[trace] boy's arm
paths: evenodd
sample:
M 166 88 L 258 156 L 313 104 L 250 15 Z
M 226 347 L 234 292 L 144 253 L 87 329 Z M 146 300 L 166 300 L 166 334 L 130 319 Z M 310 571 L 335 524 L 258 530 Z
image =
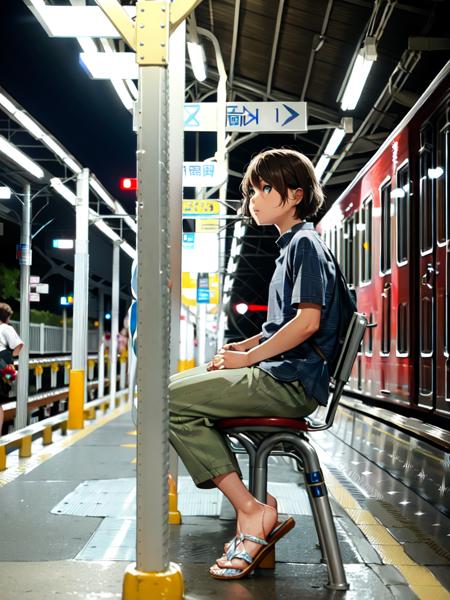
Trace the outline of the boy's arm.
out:
M 272 357 L 283 353 L 295 347 L 303 342 L 316 332 L 320 328 L 321 306 L 315 304 L 305 303 L 300 304 L 295 317 L 281 328 L 270 338 L 247 352 L 248 366 L 255 364 Z
M 263 334 L 261 332 L 253 336 L 239 342 L 235 342 L 223 345 L 223 349 L 225 350 L 240 351 L 244 352 L 253 348 L 258 345 L 261 338 Z
M 293 348 L 307 339 L 319 329 L 321 312 L 321 306 L 317 304 L 302 303 L 300 304 L 295 317 L 284 326 L 268 340 L 254 347 L 247 352 L 241 351 L 235 351 L 223 348 L 213 359 L 208 365 L 208 370 L 248 367 L 267 359 L 276 356 Z

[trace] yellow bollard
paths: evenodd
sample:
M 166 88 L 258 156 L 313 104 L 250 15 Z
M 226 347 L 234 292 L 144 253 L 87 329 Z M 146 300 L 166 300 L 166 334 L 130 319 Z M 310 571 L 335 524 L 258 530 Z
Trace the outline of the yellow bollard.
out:
M 169 506 L 168 519 L 168 524 L 181 524 L 181 514 L 178 510 L 178 506 L 177 501 L 178 500 L 176 484 L 174 479 L 170 473 L 168 476 L 168 502 Z
M 136 563 L 129 564 L 124 575 L 122 600 L 148 600 L 152 599 L 181 600 L 184 596 L 184 583 L 180 567 L 174 563 L 170 563 L 167 571 L 163 572 L 141 572 L 136 569 Z
M 43 433 L 43 445 L 48 445 L 52 443 L 52 435 L 53 431 L 51 425 L 49 425 L 44 428 Z
M 32 452 L 32 436 L 30 435 L 26 435 L 20 440 L 19 457 L 22 458 L 27 458 L 31 456 Z
M 84 389 L 85 375 L 84 370 L 70 370 L 69 387 L 69 406 L 68 429 L 84 429 L 84 416 L 83 412 L 84 408 Z

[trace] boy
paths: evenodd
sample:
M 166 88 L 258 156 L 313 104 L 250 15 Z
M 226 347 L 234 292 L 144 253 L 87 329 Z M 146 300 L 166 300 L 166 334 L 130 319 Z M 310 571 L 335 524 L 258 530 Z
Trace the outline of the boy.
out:
M 277 243 L 281 252 L 270 284 L 267 319 L 260 333 L 242 342 L 225 345 L 209 364 L 172 376 L 170 386 L 170 440 L 198 487 L 218 487 L 227 497 L 235 508 L 237 517 L 237 537 L 230 543 L 226 557 L 219 558 L 209 571 L 216 579 L 239 579 L 251 573 L 258 561 L 258 557 L 267 544 L 272 545 L 294 525 L 293 519 L 279 525 L 276 499 L 269 495 L 267 504 L 258 503 L 243 484 L 237 462 L 221 434 L 214 427 L 214 421 L 225 417 L 252 416 L 304 417 L 312 413 L 318 405 L 327 403 L 329 376 L 326 360 L 332 357 L 336 346 L 339 309 L 333 299 L 336 277 L 335 268 L 329 252 L 307 219 L 315 216 L 323 201 L 323 195 L 312 164 L 307 157 L 293 150 L 276 149 L 263 152 L 253 159 L 247 169 L 242 184 L 244 198 L 243 213 L 252 216 L 258 225 L 274 225 L 280 233 Z M 312 335 L 322 357 L 307 341 Z

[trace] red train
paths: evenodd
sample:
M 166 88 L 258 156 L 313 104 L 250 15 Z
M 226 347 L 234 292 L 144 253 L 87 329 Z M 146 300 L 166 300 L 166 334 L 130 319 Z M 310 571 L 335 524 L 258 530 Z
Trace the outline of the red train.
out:
M 450 423 L 450 213 L 449 187 L 450 61 L 436 77 L 422 96 L 355 179 L 334 203 L 319 225 L 325 240 L 338 258 L 349 281 L 357 289 L 358 307 L 378 326 L 368 331 L 349 383 L 353 391 L 381 404 L 395 404 L 399 413 L 421 415 L 425 420 L 438 421 L 448 427 Z

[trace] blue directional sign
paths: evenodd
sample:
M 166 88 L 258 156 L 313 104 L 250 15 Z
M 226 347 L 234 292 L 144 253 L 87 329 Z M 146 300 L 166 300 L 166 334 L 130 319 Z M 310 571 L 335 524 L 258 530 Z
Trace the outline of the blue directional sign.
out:
M 226 102 L 226 132 L 237 131 L 270 132 L 284 133 L 301 132 L 307 132 L 307 103 L 303 102 Z M 184 108 L 184 131 L 217 131 L 217 103 L 185 103 Z

